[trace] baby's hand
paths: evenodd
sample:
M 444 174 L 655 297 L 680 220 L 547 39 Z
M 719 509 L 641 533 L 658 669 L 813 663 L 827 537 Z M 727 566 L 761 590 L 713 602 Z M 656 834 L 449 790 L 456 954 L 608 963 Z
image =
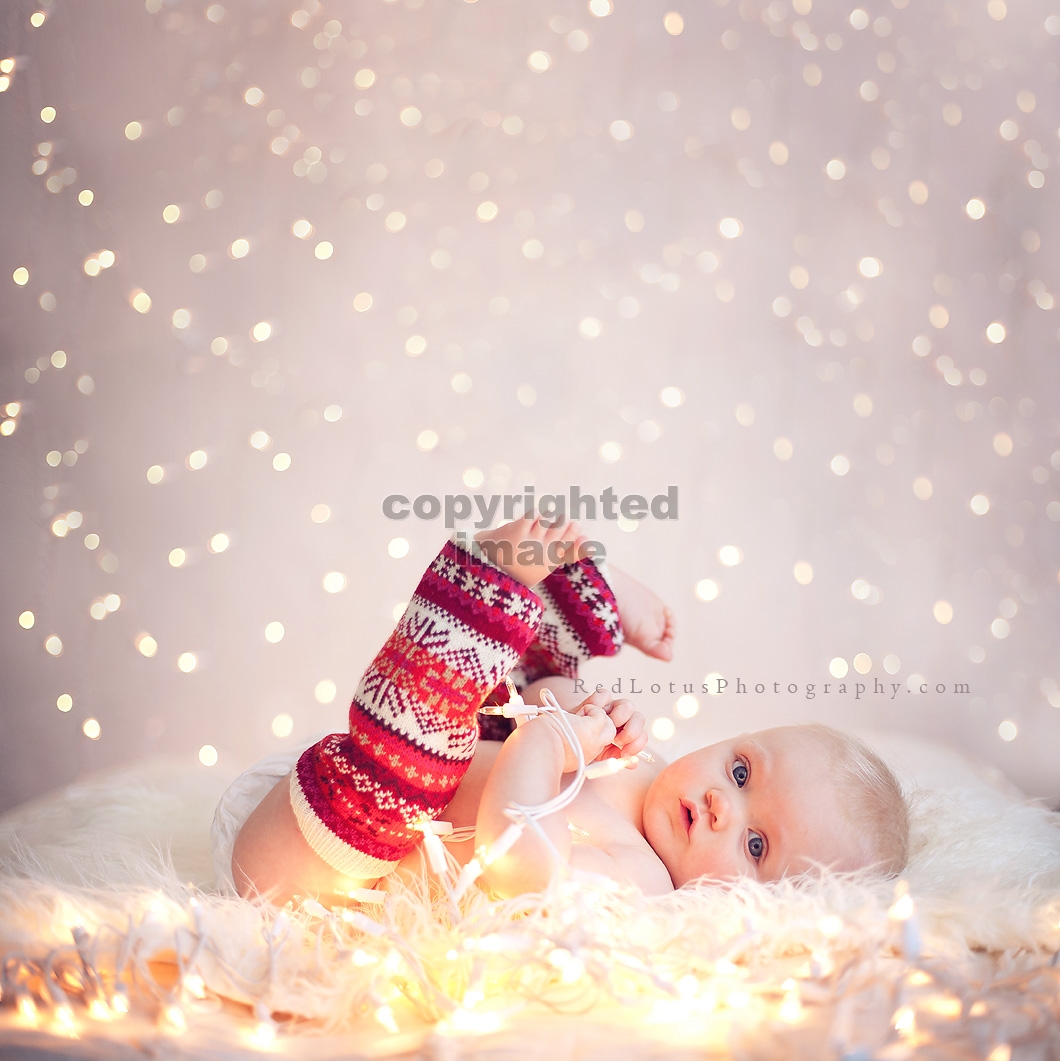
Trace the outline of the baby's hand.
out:
M 581 747 L 585 764 L 607 757 L 608 750 L 612 748 L 617 736 L 615 724 L 609 716 L 608 708 L 602 705 L 610 700 L 606 693 L 594 693 L 575 709 L 565 713 L 565 717 Z M 577 760 L 575 752 L 564 735 L 563 737 L 564 756 L 563 773 L 572 772 L 577 769 Z M 562 728 L 553 713 L 545 712 L 538 716 L 562 733 Z
M 645 716 L 634 709 L 633 701 L 626 699 L 611 700 L 604 708 L 616 729 L 616 735 L 611 745 L 600 754 L 601 759 L 628 757 L 636 757 L 648 742 L 648 736 Z M 634 759 L 632 766 L 639 760 Z
M 552 526 L 540 519 L 526 517 L 493 529 L 480 532 L 474 538 L 491 562 L 528 587 L 533 588 L 558 567 L 580 559 L 587 539 L 576 522 L 568 521 Z
M 627 699 L 614 699 L 605 691 L 597 690 L 567 715 L 576 717 L 586 715 L 597 717 L 595 713 L 601 711 L 606 715 L 613 728 L 613 735 L 609 741 L 595 748 L 589 748 L 583 743 L 586 764 L 598 760 L 636 756 L 647 744 L 646 720 L 640 712 L 635 711 L 633 702 Z

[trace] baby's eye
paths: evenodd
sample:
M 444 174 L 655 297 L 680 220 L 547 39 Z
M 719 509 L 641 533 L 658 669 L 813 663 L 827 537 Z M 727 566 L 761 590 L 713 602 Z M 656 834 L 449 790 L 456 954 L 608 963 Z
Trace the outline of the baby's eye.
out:
M 736 760 L 732 767 L 733 780 L 737 783 L 738 787 L 742 788 L 749 778 L 749 771 L 747 765 L 741 760 Z
M 748 840 L 748 850 L 750 854 L 756 862 L 760 860 L 764 854 L 765 850 L 765 843 L 763 838 L 758 834 L 751 830 Z

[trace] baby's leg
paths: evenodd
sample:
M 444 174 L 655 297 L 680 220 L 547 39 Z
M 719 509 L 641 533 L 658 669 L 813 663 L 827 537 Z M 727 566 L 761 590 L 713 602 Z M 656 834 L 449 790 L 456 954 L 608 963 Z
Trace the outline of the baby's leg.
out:
M 232 871 L 242 893 L 273 890 L 285 895 L 329 880 L 370 882 L 389 872 L 421 838 L 415 824 L 435 817 L 450 801 L 471 760 L 476 740 L 476 713 L 487 694 L 505 676 L 532 641 L 541 613 L 540 601 L 529 588 L 497 566 L 449 542 L 423 576 L 403 617 L 362 678 L 349 711 L 349 731 L 330 735 L 304 752 L 290 778 L 288 793 L 275 790 L 249 820 L 237 840 Z

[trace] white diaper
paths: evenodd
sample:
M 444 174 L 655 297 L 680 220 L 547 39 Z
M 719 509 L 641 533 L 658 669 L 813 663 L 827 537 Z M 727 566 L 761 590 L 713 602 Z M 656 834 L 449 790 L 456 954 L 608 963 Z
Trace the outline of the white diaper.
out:
M 272 788 L 292 770 L 304 749 L 300 747 L 271 755 L 259 761 L 235 779 L 223 794 L 216 808 L 211 830 L 211 846 L 215 875 L 215 884 L 219 892 L 235 895 L 236 891 L 231 866 L 233 850 L 236 838 L 243 824 Z

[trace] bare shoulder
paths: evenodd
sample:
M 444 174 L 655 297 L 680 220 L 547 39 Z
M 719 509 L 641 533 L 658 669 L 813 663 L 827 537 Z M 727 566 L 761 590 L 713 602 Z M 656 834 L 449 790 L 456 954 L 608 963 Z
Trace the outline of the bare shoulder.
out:
M 605 849 L 586 844 L 576 844 L 571 848 L 570 865 L 577 869 L 603 875 L 624 884 L 632 884 L 648 895 L 663 894 L 674 891 L 673 883 L 663 863 L 645 842 L 643 846 L 637 845 L 613 845 Z

